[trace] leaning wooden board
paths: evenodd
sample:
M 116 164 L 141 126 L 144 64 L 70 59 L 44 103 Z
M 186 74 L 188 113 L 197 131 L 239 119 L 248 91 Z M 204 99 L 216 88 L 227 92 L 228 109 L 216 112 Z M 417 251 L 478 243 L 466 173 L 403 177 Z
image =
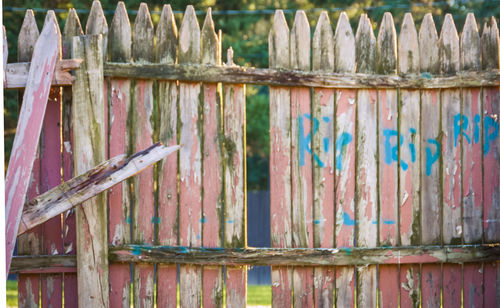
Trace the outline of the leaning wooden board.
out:
M 23 105 L 20 112 L 19 119 L 6 178 L 6 214 L 7 218 L 6 231 L 6 253 L 7 259 L 6 268 L 8 272 L 16 240 L 18 227 L 34 161 L 44 115 L 58 53 L 58 34 L 54 24 L 48 23 L 44 27 L 35 47 L 23 101 Z

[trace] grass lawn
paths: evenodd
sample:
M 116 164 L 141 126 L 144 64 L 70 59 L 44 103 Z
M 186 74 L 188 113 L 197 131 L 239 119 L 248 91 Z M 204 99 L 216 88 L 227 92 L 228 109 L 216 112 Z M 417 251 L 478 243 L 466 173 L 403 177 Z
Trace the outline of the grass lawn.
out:
M 252 306 L 256 305 L 261 306 L 271 306 L 271 285 L 248 285 L 247 290 L 247 305 Z M 7 307 L 17 307 L 17 281 L 13 280 L 7 280 Z

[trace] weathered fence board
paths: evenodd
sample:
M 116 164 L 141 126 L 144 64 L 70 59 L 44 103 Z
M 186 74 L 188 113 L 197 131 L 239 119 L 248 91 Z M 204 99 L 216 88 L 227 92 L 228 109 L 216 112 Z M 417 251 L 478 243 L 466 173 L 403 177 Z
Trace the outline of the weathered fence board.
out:
M 303 124 L 304 135 L 311 137 L 302 146 L 309 150 L 308 163 L 312 165 L 312 183 L 313 202 L 312 206 L 313 218 L 313 239 L 314 247 L 321 248 L 332 247 L 335 235 L 334 230 L 334 153 L 331 149 L 334 145 L 334 128 L 335 122 L 334 115 L 335 94 L 334 89 L 314 88 L 312 92 L 312 102 L 311 111 L 307 114 L 302 115 L 302 120 L 307 126 Z M 316 71 L 334 71 L 334 36 L 327 13 L 323 11 L 320 16 L 313 36 L 312 47 L 312 69 Z M 333 289 L 335 285 L 335 270 L 331 268 L 315 268 L 314 272 L 315 286 L 314 284 L 315 305 L 324 306 L 329 306 L 333 304 Z
M 72 109 L 74 148 L 74 173 L 79 174 L 87 171 L 106 158 L 105 129 L 105 122 L 107 118 L 105 110 L 104 83 L 102 72 L 103 58 L 102 46 L 103 40 L 101 35 L 87 35 L 73 38 L 72 56 L 84 59 L 81 69 L 76 72 L 76 78 L 73 87 L 73 104 Z M 82 307 L 91 307 L 96 306 L 109 307 L 109 299 L 107 231 L 107 195 L 103 193 L 85 202 L 82 207 L 76 208 L 76 220 L 77 230 L 78 304 Z
M 126 79 L 118 79 L 110 78 L 109 83 L 110 90 L 109 113 L 110 117 L 109 130 L 109 157 L 131 152 L 131 131 L 126 127 L 132 122 L 129 118 L 131 110 L 131 81 Z M 110 245 L 130 244 L 131 230 L 131 223 L 127 221 L 131 216 L 131 202 L 130 181 L 126 181 L 121 184 L 113 187 L 108 193 L 109 211 L 109 228 L 108 241 Z M 129 62 L 131 58 L 131 27 L 124 3 L 120 2 L 117 6 L 109 31 L 109 55 L 111 61 Z M 130 276 L 130 266 L 126 264 L 109 263 L 110 291 L 109 299 L 111 307 L 119 306 L 126 307 L 130 306 L 131 281 Z
M 45 163 L 61 165 L 65 181 L 72 178 L 74 171 L 82 174 L 111 155 L 131 153 L 158 139 L 166 145 L 183 144 L 182 150 L 129 182 L 115 187 L 109 192 L 109 220 L 103 194 L 79 211 L 77 227 L 73 227 L 74 213 L 68 212 L 56 222 L 57 228 L 45 228 L 49 240 L 33 233 L 20 239 L 19 253 L 34 254 L 56 252 L 67 255 L 15 257 L 13 270 L 20 273 L 20 304 L 62 304 L 62 286 L 65 306 L 131 306 L 131 285 L 135 306 L 207 306 L 245 306 L 247 265 L 272 265 L 272 300 L 274 306 L 414 306 L 497 306 L 499 298 L 497 199 L 500 174 L 498 133 L 500 70 L 498 58 L 499 38 L 495 19 L 490 19 L 483 27 L 481 39 L 473 14 L 468 15 L 460 37 L 450 15 L 446 16 L 439 37 L 430 13 L 417 28 L 410 14 L 405 15 L 398 38 L 390 13 L 378 20 L 378 39 L 366 15 L 361 16 L 355 37 L 346 14 L 340 13 L 334 35 L 327 13 L 322 11 L 312 36 L 305 12 L 298 11 L 290 31 L 282 11 L 276 11 L 269 39 L 269 68 L 249 68 L 235 65 L 229 48 L 226 66 L 221 63 L 221 34 L 216 35 L 211 9 L 207 12 L 201 32 L 193 7 L 188 7 L 178 36 L 172 8 L 164 5 L 155 34 L 146 4 L 141 3 L 133 30 L 124 4 L 119 2 L 109 34 L 100 2 L 93 1 L 86 34 L 102 34 L 100 44 L 97 37 L 72 38 L 83 33 L 75 11 L 70 9 L 63 37 L 62 60 L 56 63 L 49 114 L 45 122 L 47 134 L 43 134 L 41 158 L 34 167 L 28 194 L 32 197 L 60 179 Z M 271 249 L 246 247 L 245 84 L 270 85 L 270 125 Z M 5 88 L 26 87 L 31 55 L 7 66 Z M 37 32 L 33 13 L 27 12 L 20 51 L 31 52 Z M 83 62 L 73 78 L 69 73 Z M 74 82 L 74 89 L 59 89 Z
M 242 144 L 243 139 L 239 142 L 225 135 L 222 139 L 222 122 L 226 125 L 225 129 L 232 130 L 231 123 L 244 124 L 244 119 L 237 114 L 230 113 L 227 118 L 228 122 L 222 119 L 222 111 L 221 90 L 216 83 L 203 85 L 203 124 L 203 193 L 202 243 L 204 247 L 221 247 L 223 243 L 224 217 L 228 220 L 235 220 L 236 224 L 227 224 L 226 235 L 231 238 L 235 232 L 231 232 L 231 226 L 235 226 L 238 230 L 240 240 L 246 228 L 240 223 L 241 217 L 244 213 L 242 205 L 243 199 L 240 194 L 244 178 L 243 174 L 233 173 L 239 178 L 235 181 L 225 178 L 228 190 L 226 199 L 224 195 L 223 168 L 223 143 L 232 145 L 229 155 L 238 155 L 235 162 L 236 166 L 227 166 L 228 170 L 238 171 L 238 159 L 242 158 L 241 153 L 237 153 L 234 145 Z M 221 65 L 221 44 L 216 34 L 210 8 L 205 18 L 201 33 L 201 64 Z M 203 307 L 220 307 L 223 303 L 223 267 L 203 267 Z M 246 299 L 245 294 L 239 294 L 234 291 L 240 288 L 234 288 L 231 293 L 227 293 L 226 304 L 238 306 L 234 301 L 234 297 L 240 301 Z M 223 214 L 223 200 L 230 200 L 236 211 L 236 216 Z M 231 110 L 234 106 L 232 100 L 227 100 L 225 111 Z M 225 282 L 230 285 L 232 276 L 228 274 Z M 235 132 L 240 132 L 240 129 L 235 129 Z M 230 89 L 226 93 L 231 93 Z
M 58 42 L 57 30 L 53 24 L 46 24 L 36 44 L 26 90 L 23 99 L 23 104 L 20 112 L 18 125 L 12 148 L 12 152 L 6 177 L 5 200 L 7 221 L 6 226 L 6 241 L 7 273 L 14 248 L 23 206 L 28 188 L 34 161 L 36 156 L 38 140 L 41 132 L 42 121 L 45 113 L 50 86 L 56 63 Z
M 269 103 L 270 137 L 270 172 L 271 202 L 270 206 L 271 218 L 271 247 L 292 247 L 291 190 L 291 169 L 290 102 L 290 89 L 282 87 L 271 87 L 269 91 L 270 99 Z M 289 45 L 289 29 L 282 10 L 277 10 L 274 16 L 272 29 L 269 35 L 269 66 L 273 68 L 290 68 Z M 292 293 L 293 284 L 292 269 L 287 267 L 273 267 L 271 271 L 272 289 L 272 302 L 275 307 L 287 307 L 292 305 L 293 298 Z
M 178 178 L 171 175 L 178 174 L 178 155 L 172 155 L 158 165 L 158 218 L 160 222 L 157 229 L 157 244 L 162 245 L 176 245 L 178 233 L 177 225 L 178 213 Z M 178 90 L 176 82 L 158 82 L 158 109 L 159 119 L 158 130 L 159 140 L 167 145 L 177 144 Z M 169 5 L 164 5 L 156 31 L 157 51 L 156 61 L 160 63 L 177 63 L 177 28 L 172 10 Z M 172 283 L 173 281 L 177 282 L 177 265 L 158 264 L 157 271 L 157 305 L 163 307 L 177 307 L 177 283 Z

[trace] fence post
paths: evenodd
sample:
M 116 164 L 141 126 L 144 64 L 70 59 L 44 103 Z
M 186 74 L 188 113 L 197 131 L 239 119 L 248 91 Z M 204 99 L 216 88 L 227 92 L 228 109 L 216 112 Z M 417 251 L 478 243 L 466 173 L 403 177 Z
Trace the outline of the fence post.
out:
M 161 222 L 158 226 L 157 240 L 159 245 L 173 246 L 177 245 L 178 229 L 178 181 L 177 177 L 178 171 L 178 154 L 169 156 L 158 165 L 158 216 Z M 172 145 L 177 144 L 178 104 L 178 88 L 175 81 L 158 81 L 159 141 L 166 145 Z M 164 5 L 157 28 L 156 36 L 157 44 L 157 62 L 173 64 L 177 62 L 178 34 L 174 16 L 170 5 Z M 158 264 L 157 297 L 157 306 L 175 308 L 177 304 L 177 285 L 169 282 L 177 280 L 177 265 Z
M 75 174 L 84 173 L 106 159 L 106 136 L 105 123 L 107 120 L 104 95 L 103 64 L 103 40 L 102 35 L 88 35 L 73 38 L 72 54 L 73 58 L 79 58 L 84 60 L 79 70 L 75 71 L 75 81 L 73 87 L 73 114 L 72 112 L 74 139 L 74 168 Z M 78 286 L 78 303 L 80 307 L 109 307 L 108 255 L 107 234 L 107 197 L 105 192 L 88 201 L 76 209 Z
M 271 216 L 271 247 L 288 248 L 292 246 L 291 222 L 291 168 L 290 164 L 291 158 L 290 113 L 290 89 L 283 87 L 270 87 L 269 117 L 270 123 L 270 162 Z M 276 10 L 274 18 L 273 26 L 269 35 L 269 68 L 290 68 L 289 47 L 289 29 L 282 10 Z M 271 271 L 272 289 L 272 302 L 274 307 L 292 307 L 292 268 L 284 267 L 272 267 Z
M 334 244 L 335 229 L 334 222 L 334 176 L 334 137 L 335 117 L 333 117 L 335 104 L 335 90 L 324 88 L 313 88 L 312 93 L 312 104 L 308 120 L 305 114 L 303 120 L 304 136 L 311 135 L 310 144 L 302 144 L 304 155 L 310 145 L 311 154 L 304 163 L 304 167 L 312 164 L 313 216 L 313 243 L 315 248 L 331 248 Z M 312 40 L 312 71 L 334 72 L 334 36 L 327 12 L 323 11 L 320 16 Z M 335 268 L 314 268 L 315 292 L 315 305 L 320 306 L 331 306 L 334 300 L 333 296 Z
M 131 154 L 130 142 L 133 129 L 130 125 L 131 99 L 131 79 L 109 79 L 110 93 L 109 112 L 111 120 L 109 124 L 109 156 L 112 157 L 125 153 Z M 128 180 L 110 189 L 109 194 L 109 229 L 108 244 L 115 245 L 130 244 L 131 228 L 131 202 L 130 181 Z M 109 44 L 108 49 L 111 62 L 131 62 L 131 28 L 124 2 L 118 2 L 109 32 Z M 130 307 L 130 289 L 131 285 L 130 264 L 113 263 L 109 265 L 110 287 L 110 307 L 120 306 L 125 307 Z

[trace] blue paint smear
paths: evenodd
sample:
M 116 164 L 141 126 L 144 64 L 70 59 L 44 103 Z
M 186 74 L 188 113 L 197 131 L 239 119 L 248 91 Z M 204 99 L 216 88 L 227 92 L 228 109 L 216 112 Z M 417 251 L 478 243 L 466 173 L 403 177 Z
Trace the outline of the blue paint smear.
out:
M 421 75 L 423 78 L 430 79 L 432 78 L 431 74 L 426 72 L 422 72 L 424 73 L 421 73 Z
M 480 130 L 479 126 L 480 120 L 480 115 L 478 114 L 477 113 L 474 117 L 474 142 L 477 143 L 479 142 L 479 136 Z
M 484 142 L 483 149 L 484 155 L 485 157 L 488 153 L 490 149 L 490 142 L 493 142 L 499 135 L 499 125 L 497 121 L 495 121 L 495 119 L 490 116 L 485 116 L 484 119 Z
M 409 146 L 411 157 L 411 161 L 413 164 L 416 160 L 416 151 L 415 146 L 412 140 L 412 138 L 410 138 L 410 142 Z M 410 133 L 413 135 L 414 135 L 418 132 L 417 131 L 416 129 L 411 127 L 410 129 Z M 402 139 L 401 142 L 402 144 Z
M 230 224 L 234 223 L 234 220 L 227 220 L 227 223 L 231 223 Z
M 372 219 L 372 224 L 378 224 L 378 222 L 375 218 L 373 221 Z
M 324 139 L 323 137 L 323 141 L 324 151 L 327 152 L 329 151 L 329 139 L 325 137 Z
M 204 217 L 200 219 L 200 223 L 205 223 L 206 222 L 206 218 Z
M 317 225 L 321 223 L 321 221 L 319 220 L 314 220 L 314 224 Z
M 199 234 L 195 237 L 198 239 L 202 238 L 201 237 Z
M 127 217 L 126 219 L 126 223 L 131 224 L 132 220 L 131 221 L 131 217 Z
M 396 224 L 395 223 L 395 221 L 393 220 L 383 220 L 383 224 L 392 225 Z
M 142 254 L 142 250 L 139 248 L 137 247 L 133 249 L 132 252 L 133 255 L 138 256 Z
M 342 248 L 346 253 L 347 255 L 351 255 L 352 251 L 352 248 L 344 247 L 346 248 Z
M 471 142 L 469 137 L 466 133 L 465 131 L 467 130 L 469 121 L 467 117 L 459 113 L 454 116 L 453 132 L 454 130 L 454 145 L 456 148 L 458 138 L 461 134 L 465 137 L 469 144 Z
M 353 220 L 345 211 L 343 214 L 343 223 L 348 226 L 354 226 L 355 224 L 354 218 Z
M 336 142 L 335 146 L 336 156 L 336 169 L 340 171 L 341 169 L 342 171 L 342 166 L 343 156 L 345 151 L 345 147 L 351 142 L 352 142 L 352 135 L 346 132 L 343 132 L 339 137 Z
M 439 142 L 435 139 L 428 139 L 428 142 L 436 147 L 434 154 L 432 154 L 431 148 L 427 147 L 426 148 L 426 175 L 430 177 L 432 170 L 432 166 L 438 159 L 440 155 L 441 151 L 441 147 Z
M 392 129 L 384 129 L 383 132 L 384 138 L 385 136 L 384 143 L 384 150 L 385 148 L 384 154 L 385 152 L 384 160 L 386 164 L 390 164 L 394 161 L 398 160 L 398 152 L 397 144 L 393 145 L 390 143 L 391 137 L 397 137 L 397 131 Z
M 323 121 L 327 123 L 331 122 L 330 121 L 330 117 L 325 117 L 327 116 L 323 117 Z

